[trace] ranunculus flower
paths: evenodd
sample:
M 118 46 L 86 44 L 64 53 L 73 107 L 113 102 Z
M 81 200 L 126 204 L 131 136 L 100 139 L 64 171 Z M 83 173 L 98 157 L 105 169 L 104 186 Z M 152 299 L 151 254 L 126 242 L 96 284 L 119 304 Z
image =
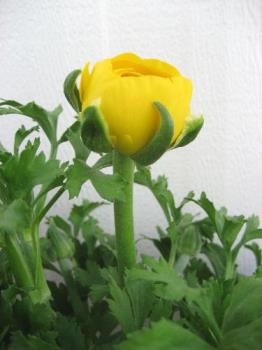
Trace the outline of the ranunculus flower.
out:
M 160 120 L 159 112 L 152 103 L 159 101 L 165 106 L 172 117 L 174 122 L 174 130 L 171 144 L 173 144 L 184 128 L 186 119 L 190 113 L 190 101 L 192 93 L 192 84 L 190 80 L 183 77 L 175 67 L 165 62 L 155 59 L 143 59 L 132 53 L 125 53 L 109 59 L 106 59 L 96 63 L 90 72 L 88 63 L 82 71 L 80 87 L 80 97 L 83 110 L 92 105 L 98 106 L 107 124 L 109 132 L 109 137 L 114 148 L 125 154 L 130 155 L 134 154 L 142 149 L 152 138 L 158 129 Z

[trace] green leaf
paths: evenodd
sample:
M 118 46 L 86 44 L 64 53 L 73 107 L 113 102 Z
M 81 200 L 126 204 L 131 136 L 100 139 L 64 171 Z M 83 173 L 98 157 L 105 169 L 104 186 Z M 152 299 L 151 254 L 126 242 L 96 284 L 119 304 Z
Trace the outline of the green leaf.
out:
M 106 203 L 100 202 L 89 202 L 88 200 L 84 200 L 81 205 L 74 205 L 70 213 L 69 220 L 73 223 L 75 236 L 76 235 L 77 235 L 82 225 L 89 216 L 92 211 Z
M 224 247 L 228 250 L 230 250 L 238 235 L 245 222 L 244 216 L 236 216 L 232 217 L 227 215 L 227 211 L 224 207 L 217 211 L 214 205 L 207 197 L 205 193 L 203 192 L 199 200 L 189 199 L 193 202 L 199 205 L 207 214 L 212 223 L 216 229 L 216 231 Z
M 133 315 L 135 326 L 136 324 L 136 329 L 140 329 L 143 325 L 151 310 L 154 298 L 152 291 L 152 283 L 145 281 L 130 281 L 127 277 L 126 284 L 126 290 L 129 296 L 132 308 Z
M 81 133 L 82 139 L 85 145 L 94 152 L 101 153 L 105 152 L 106 153 L 111 151 L 112 147 L 110 139 L 108 126 L 101 112 L 97 106 L 90 106 L 84 110 L 81 115 L 82 123 L 82 128 Z
M 35 126 L 29 129 L 26 129 L 23 124 L 17 131 L 15 135 L 14 148 L 14 154 L 17 155 L 18 155 L 20 146 L 27 136 L 29 136 L 32 132 L 37 131 L 39 131 L 39 127 L 37 126 Z
M 226 333 L 223 338 L 219 349 L 224 350 L 244 350 L 248 349 L 251 350 L 261 350 L 262 338 L 262 317 L 261 317 L 245 326 L 232 330 Z
M 23 105 L 15 101 L 9 100 L 4 100 L 0 105 L 0 115 L 17 114 L 23 115 L 29 117 L 38 123 L 41 127 L 52 145 L 56 144 L 57 120 L 62 111 L 62 107 L 60 105 L 52 111 L 48 111 L 34 102 L 30 102 L 27 104 Z
M 257 239 L 262 239 L 262 229 L 258 227 L 260 226 L 258 225 L 260 224 L 259 217 L 254 215 L 247 219 L 246 224 L 245 230 L 243 234 L 242 238 L 238 244 L 237 244 L 233 250 L 233 253 L 235 257 L 236 257 L 238 253 L 242 246 L 251 241 Z
M 125 184 L 120 175 L 116 174 L 112 175 L 105 174 L 95 169 L 91 169 L 93 170 L 90 170 L 90 178 L 92 183 L 94 187 L 98 193 L 102 198 L 111 202 L 113 202 L 116 200 L 120 201 L 124 201 L 125 200 L 124 187 Z
M 59 350 L 59 348 L 54 344 L 47 342 L 36 336 L 30 335 L 26 337 L 20 332 L 21 331 L 17 332 L 12 336 L 11 341 L 10 350 Z
M 98 170 L 90 167 L 85 164 L 85 163 L 78 160 L 75 160 L 73 165 L 69 168 L 68 175 L 68 179 L 66 185 L 67 190 L 68 188 L 70 199 L 78 195 L 80 191 L 83 184 L 89 179 L 98 193 L 102 198 L 109 201 L 120 200 L 124 200 L 124 193 L 123 191 L 124 183 L 122 179 L 118 174 L 110 175 L 105 174 Z
M 193 141 L 197 136 L 202 128 L 204 123 L 204 119 L 202 115 L 200 116 L 190 116 L 186 121 L 186 123 L 182 132 L 174 143 L 173 148 L 176 148 L 185 146 Z
M 13 233 L 21 232 L 25 229 L 29 227 L 31 218 L 31 210 L 24 200 L 18 199 L 9 204 L 10 205 L 0 206 L 0 231 L 4 232 Z
M 126 287 L 125 289 L 121 289 L 116 283 L 115 281 L 111 281 L 110 289 L 111 299 L 108 300 L 109 307 L 113 314 L 117 319 L 121 326 L 123 330 L 126 334 L 138 329 L 142 327 L 144 322 L 147 317 L 152 306 L 153 298 L 151 283 L 145 281 L 141 281 L 127 280 Z
M 64 82 L 64 93 L 68 101 L 74 110 L 78 113 L 81 111 L 81 103 L 78 89 L 76 83 L 76 81 L 81 72 L 82 71 L 78 69 L 69 73 L 66 78 Z
M 161 259 L 158 261 L 152 257 L 148 256 L 143 256 L 142 258 L 143 264 L 151 269 L 147 270 L 144 268 L 134 268 L 129 271 L 128 276 L 129 280 L 144 280 L 148 281 L 155 282 L 154 287 L 154 293 L 158 296 L 166 300 L 174 301 L 178 301 L 188 295 L 195 295 L 195 290 L 187 286 L 185 280 L 180 276 L 177 273 L 165 260 Z
M 85 350 L 88 348 L 86 342 L 86 340 L 82 332 L 80 327 L 74 319 L 70 319 L 63 316 L 59 316 L 57 322 L 56 326 L 58 333 L 58 341 L 60 345 L 63 350 Z
M 47 185 L 59 177 L 64 174 L 64 168 L 60 166 L 59 161 L 54 159 L 47 161 L 43 152 L 37 153 L 40 143 L 39 139 L 35 139 L 34 143 L 28 143 L 25 149 L 21 152 L 19 156 L 11 156 L 3 165 L 1 171 L 2 178 L 4 179 L 8 192 L 10 200 L 17 198 L 28 198 L 35 186 L 40 185 Z
M 185 329 L 177 325 L 173 322 L 165 320 L 161 320 L 160 322 L 154 323 L 151 329 L 144 330 L 133 333 L 128 336 L 128 340 L 122 343 L 115 348 L 118 350 L 167 350 L 171 349 L 184 350 L 210 350 L 214 348 L 209 345 L 201 339 L 196 335 Z
M 258 267 L 262 265 L 262 250 L 258 244 L 256 243 L 251 243 L 253 244 L 246 245 L 244 246 L 248 249 L 254 254 L 256 261 L 257 268 Z
M 99 160 L 94 164 L 93 168 L 100 170 L 104 168 L 111 167 L 113 164 L 113 157 L 112 153 L 108 153 L 99 158 Z
M 151 190 L 152 194 L 154 195 L 163 211 L 169 223 L 174 219 L 179 215 L 178 211 L 175 206 L 174 198 L 172 193 L 169 189 L 167 179 L 165 176 L 159 176 L 155 181 L 151 176 L 150 169 L 142 166 L 138 166 L 137 172 L 135 173 L 134 180 L 136 183 L 144 186 Z
M 60 144 L 67 141 L 71 144 L 74 150 L 75 154 L 75 158 L 85 161 L 88 157 L 90 153 L 90 150 L 86 147 L 82 141 L 81 136 L 81 122 L 77 121 L 69 127 L 64 133 L 60 139 L 59 142 Z
M 132 159 L 134 159 L 138 164 L 143 165 L 149 165 L 155 162 L 166 152 L 170 145 L 173 135 L 174 131 L 174 127 L 173 120 L 165 106 L 159 102 L 154 102 L 154 105 L 157 109 L 160 114 L 161 122 L 159 128 L 155 134 L 152 138 L 143 148 L 133 155 L 132 154 Z
M 237 328 L 242 327 L 252 322 L 258 318 L 262 318 L 262 305 L 261 301 L 262 289 L 262 278 L 248 277 L 242 277 L 241 279 L 234 289 L 232 294 L 229 298 L 228 302 L 229 304 L 227 309 L 225 315 L 222 328 L 224 332 L 229 332 L 229 331 Z
M 225 249 L 219 245 L 218 245 L 214 243 L 208 243 L 202 247 L 202 253 L 207 256 L 210 262 L 217 277 L 220 277 L 224 275 L 226 266 L 227 257 Z
M 259 228 L 260 221 L 258 216 L 253 215 L 247 220 L 245 232 L 244 232 L 242 240 L 242 244 L 244 244 L 252 240 L 257 239 L 262 239 L 262 228 Z
M 82 186 L 86 181 L 90 179 L 90 175 L 87 170 L 87 167 L 85 163 L 79 160 L 74 160 L 74 162 L 72 166 L 70 166 L 67 172 L 67 181 L 65 186 L 69 193 L 69 198 L 71 199 L 78 196 L 82 187 Z

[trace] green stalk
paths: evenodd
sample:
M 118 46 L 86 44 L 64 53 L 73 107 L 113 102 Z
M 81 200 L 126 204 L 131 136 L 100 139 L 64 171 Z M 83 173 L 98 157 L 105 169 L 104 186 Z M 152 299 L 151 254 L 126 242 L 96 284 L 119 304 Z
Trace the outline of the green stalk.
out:
M 116 247 L 117 251 L 118 267 L 121 281 L 123 282 L 124 274 L 126 268 L 131 268 L 135 264 L 136 258 L 134 234 L 133 211 L 133 194 L 134 172 L 134 163 L 132 159 L 119 153 L 118 151 L 114 151 L 113 158 L 113 166 L 114 174 L 119 174 L 125 183 L 124 188 L 124 194 L 125 196 L 124 201 L 115 200 L 114 205 L 115 229 L 116 239 Z
M 35 219 L 32 225 L 32 239 L 35 261 L 35 274 L 34 278 L 35 288 L 35 293 L 39 303 L 46 302 L 50 298 L 51 294 L 45 277 L 43 265 L 41 256 L 41 252 L 39 234 L 39 227 L 40 223 L 46 214 L 58 199 L 65 191 L 62 186 L 55 194 L 46 205 Z
M 24 288 L 29 290 L 33 288 L 34 284 L 33 278 L 26 259 L 19 243 L 16 236 L 12 234 L 6 234 L 5 236 L 6 246 L 6 250 L 9 263 L 16 282 L 19 287 Z

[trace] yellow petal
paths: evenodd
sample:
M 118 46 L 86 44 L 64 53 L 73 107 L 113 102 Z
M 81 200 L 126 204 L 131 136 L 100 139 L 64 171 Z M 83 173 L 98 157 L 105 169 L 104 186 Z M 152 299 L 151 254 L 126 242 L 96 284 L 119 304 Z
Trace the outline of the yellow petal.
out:
M 103 93 L 103 91 L 107 88 L 108 84 L 111 84 L 118 76 L 117 74 L 113 72 L 112 67 L 111 61 L 108 59 L 109 60 L 104 60 L 97 63 L 95 65 L 88 79 L 88 86 L 85 86 L 85 89 L 87 89 L 87 91 L 84 95 L 82 100 L 83 108 L 84 109 L 89 105 L 95 100 L 99 98 L 100 98 Z
M 121 76 L 130 76 L 130 68 L 134 72 L 139 73 L 145 75 L 151 75 L 163 77 L 171 77 L 180 75 L 179 71 L 173 66 L 163 61 L 156 59 L 143 59 L 138 56 L 131 53 L 125 53 L 114 57 L 111 60 L 113 69 L 117 71 L 122 70 Z M 124 72 L 126 68 L 126 73 Z
M 89 63 L 86 63 L 83 68 L 82 70 L 80 83 L 80 87 L 79 91 L 80 95 L 80 100 L 82 101 L 84 100 L 88 90 L 89 79 L 90 75 L 89 70 Z
M 156 131 L 159 123 L 159 114 L 153 106 L 153 101 L 159 101 L 165 105 L 174 119 L 175 128 L 174 139 L 181 131 L 183 127 L 185 119 L 189 113 L 190 109 L 190 102 L 192 90 L 192 86 L 190 81 L 180 76 L 170 79 L 146 75 L 148 76 L 134 77 L 131 76 L 123 78 L 119 77 L 109 84 L 103 92 L 101 96 L 101 103 L 100 107 L 108 124 L 110 132 L 115 138 L 115 146 L 121 151 L 127 154 L 133 154 L 142 148 L 152 137 Z

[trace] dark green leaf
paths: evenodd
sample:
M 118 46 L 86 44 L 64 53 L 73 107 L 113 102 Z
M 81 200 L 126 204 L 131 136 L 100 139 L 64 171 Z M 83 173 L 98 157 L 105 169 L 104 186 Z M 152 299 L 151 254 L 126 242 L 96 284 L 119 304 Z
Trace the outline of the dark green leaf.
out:
M 85 350 L 88 348 L 86 342 L 86 340 L 79 326 L 74 319 L 70 319 L 63 316 L 59 316 L 57 322 L 56 326 L 58 333 L 58 341 L 61 347 L 61 349 L 66 350 Z
M 59 348 L 54 344 L 49 343 L 36 336 L 31 335 L 27 337 L 25 337 L 20 331 L 15 333 L 12 337 L 11 341 L 10 350 L 59 350 Z
M 108 126 L 101 112 L 97 106 L 90 106 L 82 112 L 82 120 L 83 120 L 81 133 L 82 139 L 84 143 L 87 147 L 93 151 L 98 153 L 109 152 L 112 150 L 112 147 L 110 139 Z

